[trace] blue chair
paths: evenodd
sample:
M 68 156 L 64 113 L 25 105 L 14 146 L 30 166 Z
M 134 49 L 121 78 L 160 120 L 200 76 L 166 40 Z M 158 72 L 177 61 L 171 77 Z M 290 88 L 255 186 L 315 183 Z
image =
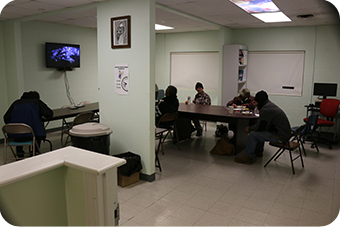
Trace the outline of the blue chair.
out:
M 299 127 L 294 127 L 292 128 L 292 132 L 295 137 L 293 138 L 298 140 L 302 146 L 305 156 L 306 154 L 305 149 L 303 145 L 307 137 L 312 140 L 313 144 L 312 142 L 311 148 L 316 148 L 317 152 L 319 152 L 318 146 L 317 146 L 316 142 L 317 142 L 315 137 L 314 136 L 315 133 L 317 128 L 318 128 L 318 123 L 317 125 L 319 115 L 317 114 L 313 114 L 309 116 L 306 122 L 306 124 Z
M 159 88 L 158 93 L 156 100 L 156 105 L 160 100 L 161 99 L 165 96 L 165 94 L 164 89 L 160 89 Z

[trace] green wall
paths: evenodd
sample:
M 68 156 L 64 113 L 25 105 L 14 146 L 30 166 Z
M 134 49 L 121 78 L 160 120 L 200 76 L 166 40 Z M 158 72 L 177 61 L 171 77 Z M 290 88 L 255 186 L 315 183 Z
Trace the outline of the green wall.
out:
M 305 105 L 315 101 L 316 97 L 312 96 L 313 82 L 327 82 L 340 83 L 340 78 L 337 67 L 340 56 L 340 33 L 339 26 L 335 25 L 330 25 L 326 26 L 294 27 L 279 28 L 226 30 L 215 31 L 163 34 L 157 34 L 157 52 L 156 77 L 156 82 L 160 88 L 166 87 L 170 80 L 170 52 L 202 51 L 221 51 L 222 44 L 241 44 L 249 47 L 249 51 L 293 50 L 306 50 L 303 86 L 303 93 L 302 97 L 270 95 L 270 99 L 284 109 L 288 116 L 292 125 L 302 125 L 302 118 L 306 116 L 306 112 Z M 179 98 L 181 102 L 185 101 L 187 94 L 186 90 L 183 95 L 179 90 Z M 340 93 L 339 88 L 337 98 L 340 98 Z M 220 80 L 222 80 L 222 74 L 220 74 Z M 250 92 L 256 93 L 255 90 Z M 221 96 L 221 92 L 217 95 Z
M 68 222 L 66 204 L 65 184 L 64 177 L 66 168 L 62 167 L 18 182 L 0 188 L 0 208 L 3 218 L 9 223 L 16 226 L 67 226 Z

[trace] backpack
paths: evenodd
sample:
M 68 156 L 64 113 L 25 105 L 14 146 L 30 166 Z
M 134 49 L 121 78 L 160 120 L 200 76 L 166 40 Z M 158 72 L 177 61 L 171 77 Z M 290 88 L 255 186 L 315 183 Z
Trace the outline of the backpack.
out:
M 235 154 L 235 146 L 230 142 L 228 137 L 226 136 L 222 136 L 217 142 L 215 146 L 210 152 L 211 154 L 226 155 L 230 155 L 228 156 Z

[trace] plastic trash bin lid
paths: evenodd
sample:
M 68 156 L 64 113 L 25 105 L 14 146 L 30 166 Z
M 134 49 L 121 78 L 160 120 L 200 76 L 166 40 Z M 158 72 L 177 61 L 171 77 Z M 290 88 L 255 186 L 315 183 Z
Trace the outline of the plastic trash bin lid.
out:
M 73 127 L 72 128 L 69 133 L 71 136 L 86 137 L 91 137 L 108 135 L 112 133 L 112 130 L 107 126 L 103 124 L 97 123 L 86 123 L 78 125 L 77 125 Z

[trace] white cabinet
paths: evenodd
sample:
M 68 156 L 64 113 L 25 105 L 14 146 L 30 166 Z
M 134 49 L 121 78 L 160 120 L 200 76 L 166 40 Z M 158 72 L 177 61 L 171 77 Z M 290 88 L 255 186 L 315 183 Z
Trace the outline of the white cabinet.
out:
M 240 45 L 224 45 L 223 50 L 223 70 L 222 87 L 222 105 L 226 105 L 228 101 L 232 100 L 236 96 L 238 95 L 238 91 L 246 86 L 247 76 L 247 63 L 248 51 L 246 46 Z

